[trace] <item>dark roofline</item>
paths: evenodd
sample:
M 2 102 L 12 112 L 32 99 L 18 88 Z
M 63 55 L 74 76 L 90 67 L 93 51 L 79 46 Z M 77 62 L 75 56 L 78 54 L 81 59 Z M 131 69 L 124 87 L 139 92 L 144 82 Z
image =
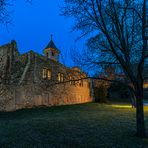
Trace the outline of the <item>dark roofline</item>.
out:
M 50 48 L 57 50 L 59 53 L 59 49 L 58 49 L 53 41 L 52 37 L 51 35 L 51 40 L 50 41 L 44 50 Z

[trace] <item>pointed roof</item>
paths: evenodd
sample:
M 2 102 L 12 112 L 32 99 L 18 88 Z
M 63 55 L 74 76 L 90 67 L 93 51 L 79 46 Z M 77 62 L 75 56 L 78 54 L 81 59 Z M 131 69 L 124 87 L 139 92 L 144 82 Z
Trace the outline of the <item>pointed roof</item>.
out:
M 45 49 L 51 48 L 56 50 L 59 51 L 55 44 L 54 43 L 52 38 L 52 34 L 51 37 L 51 39 L 49 43 Z

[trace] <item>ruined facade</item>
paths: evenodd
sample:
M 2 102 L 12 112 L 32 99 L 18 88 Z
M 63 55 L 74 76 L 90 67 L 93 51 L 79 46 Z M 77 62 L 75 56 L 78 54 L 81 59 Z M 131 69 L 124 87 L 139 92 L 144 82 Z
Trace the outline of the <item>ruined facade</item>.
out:
M 0 47 L 0 106 L 0 110 L 14 110 L 23 108 L 27 107 L 31 107 L 43 105 L 50 106 L 54 105 L 73 104 L 80 103 L 89 102 L 93 101 L 91 96 L 90 87 L 91 84 L 89 79 L 86 79 L 87 75 L 77 67 L 69 68 L 65 66 L 59 62 L 59 58 L 60 52 L 55 45 L 52 39 L 51 39 L 48 45 L 43 51 L 44 55 L 41 55 L 33 51 L 30 51 L 24 54 L 20 54 L 17 48 L 15 40 L 10 43 Z

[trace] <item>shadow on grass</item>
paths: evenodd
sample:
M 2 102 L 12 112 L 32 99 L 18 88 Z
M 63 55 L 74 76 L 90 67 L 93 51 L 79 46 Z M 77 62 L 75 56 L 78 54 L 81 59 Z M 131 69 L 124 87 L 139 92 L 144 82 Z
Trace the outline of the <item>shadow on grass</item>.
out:
M 30 109 L 24 109 L 13 112 L 0 112 L 0 147 L 147 147 L 148 143 L 148 139 L 141 139 L 133 136 L 135 132 L 135 110 L 131 108 L 115 108 L 110 105 L 94 103 L 87 103 L 85 104 L 71 105 L 52 107 L 41 107 Z M 148 127 L 148 113 L 146 110 L 145 115 L 146 126 Z

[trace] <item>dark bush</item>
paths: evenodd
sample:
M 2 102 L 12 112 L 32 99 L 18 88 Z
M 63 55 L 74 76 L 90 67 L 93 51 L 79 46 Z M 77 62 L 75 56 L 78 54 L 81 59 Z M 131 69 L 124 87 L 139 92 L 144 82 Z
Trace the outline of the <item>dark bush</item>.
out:
M 95 102 L 106 103 L 107 103 L 107 97 L 108 91 L 106 86 L 102 85 L 99 86 L 95 88 L 94 89 Z

